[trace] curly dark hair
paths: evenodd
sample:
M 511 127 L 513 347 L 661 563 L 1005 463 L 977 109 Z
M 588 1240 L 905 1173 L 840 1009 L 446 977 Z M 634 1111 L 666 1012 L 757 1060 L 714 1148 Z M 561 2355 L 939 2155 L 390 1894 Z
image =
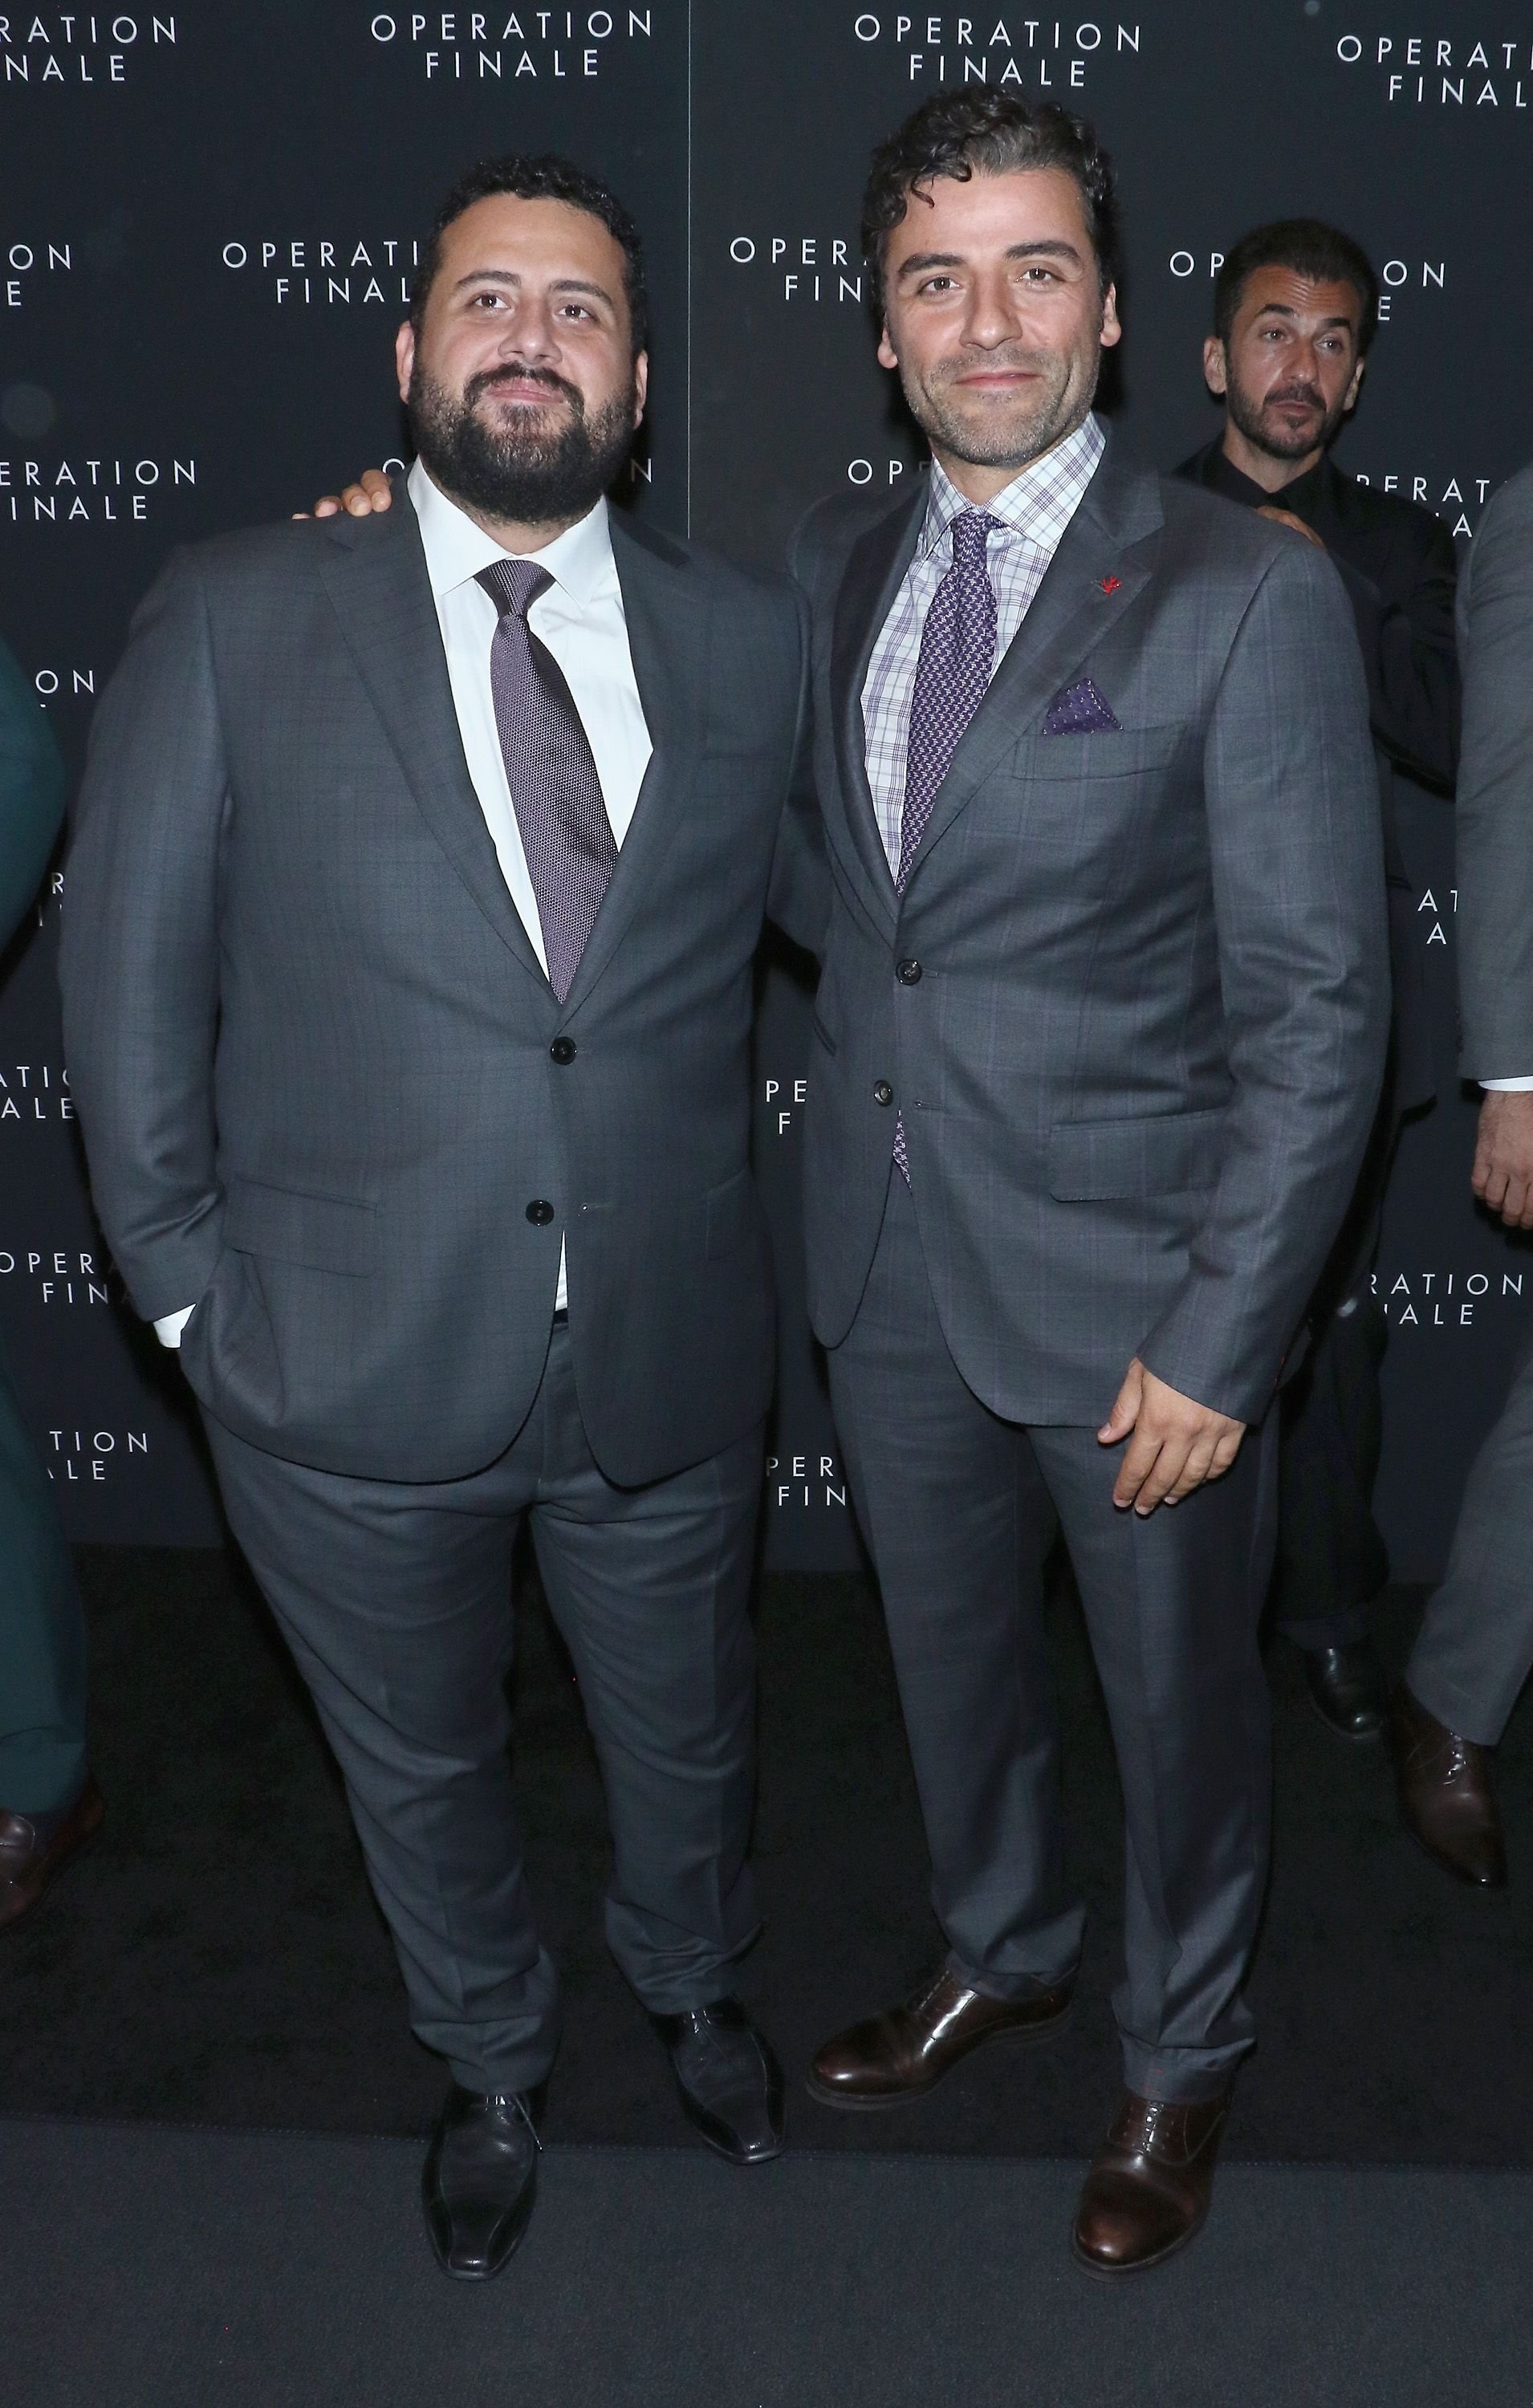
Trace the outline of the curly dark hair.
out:
M 625 288 L 634 356 L 645 349 L 648 338 L 648 295 L 642 242 L 635 222 L 609 185 L 559 154 L 507 153 L 481 160 L 461 176 L 440 205 L 415 272 L 409 320 L 418 337 L 426 303 L 440 265 L 443 234 L 467 209 L 484 198 L 507 194 L 522 199 L 553 198 L 597 217 L 623 251 Z
M 1267 223 L 1247 233 L 1235 244 L 1217 273 L 1213 292 L 1214 332 L 1227 347 L 1247 281 L 1263 266 L 1282 266 L 1311 280 L 1351 283 L 1363 305 L 1358 333 L 1359 353 L 1367 353 L 1376 330 L 1380 290 L 1377 276 L 1365 251 L 1352 237 L 1325 222 L 1304 217 Z
M 888 235 L 903 221 L 911 194 L 939 177 L 967 180 L 976 173 L 996 175 L 1038 168 L 1060 168 L 1077 183 L 1104 294 L 1115 279 L 1118 250 L 1115 181 L 1110 161 L 1090 123 L 1051 103 L 1037 102 L 992 89 L 934 93 L 875 150 L 864 196 L 861 235 L 873 304 L 881 317 L 884 307 L 883 258 Z

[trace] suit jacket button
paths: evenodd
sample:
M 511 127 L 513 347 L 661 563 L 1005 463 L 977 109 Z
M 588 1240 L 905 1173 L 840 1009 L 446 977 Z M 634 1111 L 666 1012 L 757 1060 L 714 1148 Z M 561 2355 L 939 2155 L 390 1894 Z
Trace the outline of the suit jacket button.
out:
M 899 982 L 908 985 L 912 985 L 920 982 L 923 974 L 921 963 L 915 959 L 905 959 L 898 962 L 895 967 L 895 974 Z
M 872 1091 L 874 1101 L 881 1106 L 889 1106 L 894 1101 L 894 1088 L 888 1081 L 880 1079 L 875 1084 Z
M 575 1041 L 566 1036 L 560 1036 L 553 1040 L 550 1049 L 552 1061 L 561 1066 L 566 1066 L 575 1060 L 578 1050 Z
M 528 1203 L 525 1209 L 525 1214 L 528 1221 L 536 1226 L 546 1226 L 553 1221 L 555 1214 L 553 1205 L 545 1199 L 537 1198 Z

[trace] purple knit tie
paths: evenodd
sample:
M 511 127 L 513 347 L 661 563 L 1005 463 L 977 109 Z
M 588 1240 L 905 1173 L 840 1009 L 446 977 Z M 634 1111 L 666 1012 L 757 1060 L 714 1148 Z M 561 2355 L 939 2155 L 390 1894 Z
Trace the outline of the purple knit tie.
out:
M 508 556 L 479 572 L 477 580 L 493 599 L 500 615 L 491 646 L 491 683 L 494 715 L 511 797 L 539 914 L 550 983 L 560 1002 L 566 1000 L 616 863 L 617 852 L 594 756 L 572 695 L 555 658 L 526 624 L 527 609 L 554 580 L 533 561 Z
M 953 561 L 933 596 L 924 626 L 912 697 L 896 887 L 903 893 L 914 856 L 927 829 L 937 796 L 961 738 L 989 685 L 997 644 L 997 605 L 986 564 L 988 535 L 1003 523 L 987 513 L 966 509 L 952 522 Z M 893 1152 L 899 1171 L 910 1182 L 903 1115 L 896 1119 Z

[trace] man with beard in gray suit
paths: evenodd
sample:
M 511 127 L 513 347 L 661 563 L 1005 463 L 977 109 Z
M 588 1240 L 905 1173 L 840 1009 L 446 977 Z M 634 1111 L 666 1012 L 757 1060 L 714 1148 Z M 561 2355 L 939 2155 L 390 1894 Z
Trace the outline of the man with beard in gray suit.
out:
M 1457 807 L 1456 867 L 1462 1068 L 1485 1088 L 1471 1180 L 1475 1194 L 1513 1230 L 1533 1230 L 1533 466 L 1526 467 L 1497 493 L 1484 515 L 1460 582 L 1460 639 L 1465 673 L 1464 738 Z M 1472 1467 L 1444 1582 L 1431 1600 L 1391 1709 L 1388 1731 L 1405 1825 L 1442 1867 L 1475 1887 L 1501 1887 L 1508 1880 L 1503 1829 L 1489 1776 L 1488 1753 L 1499 1740 L 1533 1665 L 1533 1341 L 1528 1342 L 1505 1405 Z
M 396 1946 L 417 2033 L 452 2072 L 423 2176 L 430 2238 L 450 2273 L 484 2278 L 517 2246 L 533 2206 L 537 2100 L 558 2041 L 558 1979 L 534 1923 L 507 1758 L 511 1546 L 524 1518 L 579 1679 L 605 1780 L 614 1846 L 608 1942 L 661 2037 L 692 2124 L 737 2164 L 775 2157 L 783 2143 L 781 2072 L 732 1989 L 759 1922 L 747 1852 L 753 1779 L 753 1663 L 748 1601 L 775 1332 L 766 1239 L 748 1160 L 752 975 L 806 697 L 801 602 L 789 589 L 611 516 L 605 499 L 644 408 L 645 287 L 638 233 L 612 194 L 564 160 L 509 157 L 473 169 L 444 202 L 398 341 L 398 376 L 420 456 L 388 516 L 283 525 L 178 554 L 146 602 L 97 722 L 70 869 L 64 963 L 67 1048 L 101 1219 L 136 1305 L 174 1344 L 201 1405 L 229 1519 L 304 1675 L 343 1772 L 372 1882 Z M 774 902 L 798 935 L 814 938 L 812 846 L 804 900 L 783 856 Z
M 910 1998 L 824 2043 L 809 2087 L 829 2104 L 871 2110 L 922 2095 L 978 2044 L 1048 2039 L 1069 2012 L 1083 1913 L 1067 1875 L 1042 1612 L 1042 1561 L 1057 1528 L 1068 1543 L 1113 1731 L 1126 1813 L 1126 1973 L 1115 1999 L 1126 2090 L 1081 2196 L 1072 2245 L 1082 2267 L 1114 2278 L 1170 2257 L 1202 2224 L 1234 2071 L 1254 2036 L 1242 1993 L 1268 1861 L 1268 1703 L 1256 1637 L 1273 1544 L 1274 1390 L 1358 1168 L 1382 1076 L 1388 1003 L 1379 804 L 1362 668 L 1343 585 L 1314 547 L 1202 493 L 1135 468 L 1091 410 L 1102 350 L 1117 341 L 1110 170 L 1089 128 L 1055 108 L 991 91 L 935 95 L 876 154 L 864 208 L 864 247 L 884 317 L 880 351 L 932 445 L 933 467 L 908 496 L 838 496 L 809 514 L 793 563 L 813 611 L 815 765 L 833 882 L 806 1128 L 809 1292 L 856 1502 L 880 1579 L 929 1843 L 946 1958 Z

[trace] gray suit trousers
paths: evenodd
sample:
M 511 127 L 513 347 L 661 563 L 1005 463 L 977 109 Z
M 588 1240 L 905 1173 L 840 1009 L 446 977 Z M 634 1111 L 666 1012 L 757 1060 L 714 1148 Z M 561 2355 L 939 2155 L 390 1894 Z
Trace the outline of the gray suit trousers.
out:
M 1150 2096 L 1190 2101 L 1218 2094 L 1253 2040 L 1242 1987 L 1266 1884 L 1269 1828 L 1269 1703 L 1256 1637 L 1275 1540 L 1276 1415 L 1249 1436 L 1230 1474 L 1175 1507 L 1141 1519 L 1110 1504 L 1115 1462 L 1088 1428 L 1013 1425 L 985 1408 L 957 1372 L 937 1318 L 911 1198 L 895 1176 L 866 1295 L 847 1339 L 829 1354 L 832 1399 L 856 1503 L 880 1579 L 932 1861 L 934 1903 L 956 1971 L 985 1994 L 1016 1999 L 1071 1975 L 1080 1955 L 1084 1912 L 1067 1877 L 1058 1786 L 1058 1745 L 1043 1627 L 1042 1561 L 1060 1527 L 1070 1551 L 1113 1733 L 1126 1813 L 1125 1974 L 1114 1999 L 1128 2086 Z
M 1528 1338 L 1502 1412 L 1483 1444 L 1469 1474 L 1444 1581 L 1428 1603 L 1404 1677 L 1422 1705 L 1450 1729 L 1483 1745 L 1497 1743 L 1533 1666 L 1533 1339 Z
M 206 1417 L 228 1518 L 308 1686 L 343 1774 L 372 1885 L 395 1943 L 417 2035 L 474 2091 L 524 2090 L 548 2073 L 559 2034 L 558 1979 L 533 1918 L 509 1759 L 509 1720 L 504 1687 L 514 1650 L 510 1557 L 525 1514 L 552 1611 L 572 1656 L 604 1780 L 615 1857 L 605 1926 L 615 1958 L 645 2006 L 668 2013 L 706 2003 L 733 1986 L 729 1968 L 759 1928 L 747 1850 L 753 1785 L 753 1645 L 748 1605 L 763 1463 L 759 1430 L 698 1466 L 637 1489 L 614 1487 L 595 1464 L 580 1414 L 566 1326 L 557 1325 L 533 1411 L 508 1452 L 482 1472 L 447 1484 L 405 1484 L 322 1472 L 264 1454 Z

